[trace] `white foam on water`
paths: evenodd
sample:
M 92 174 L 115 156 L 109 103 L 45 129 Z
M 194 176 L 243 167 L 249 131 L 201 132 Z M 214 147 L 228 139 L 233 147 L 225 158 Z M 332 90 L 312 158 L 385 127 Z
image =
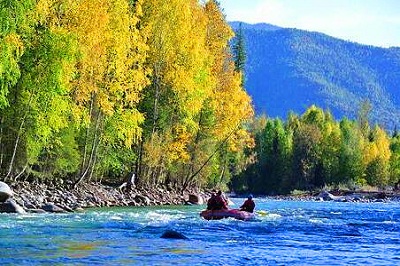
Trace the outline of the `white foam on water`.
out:
M 319 224 L 324 224 L 324 221 L 320 219 L 314 218 L 312 218 L 308 220 L 312 223 Z
M 395 221 L 384 221 L 381 223 L 386 224 L 397 224 L 397 222 Z
M 277 220 L 282 218 L 283 217 L 279 214 L 271 213 L 267 214 L 266 216 L 268 219 Z
M 7 223 L 9 224 L 0 224 L 0 229 L 9 229 L 17 227 L 14 225 L 16 224 Z
M 115 216 L 111 216 L 110 219 L 113 220 L 122 220 L 124 219 L 120 216 L 114 215 Z
M 150 211 L 144 215 L 144 217 L 146 220 L 150 220 L 150 223 L 155 224 L 164 223 L 178 219 L 181 219 L 185 217 L 186 216 L 182 213 L 172 212 L 168 212 L 162 211 L 164 212 L 154 211 Z

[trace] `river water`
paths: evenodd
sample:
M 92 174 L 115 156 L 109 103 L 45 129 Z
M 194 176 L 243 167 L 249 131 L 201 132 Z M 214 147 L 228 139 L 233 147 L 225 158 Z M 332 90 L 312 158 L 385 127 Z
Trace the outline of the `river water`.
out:
M 93 209 L 80 213 L 58 214 L 28 214 L 24 215 L 0 214 L 0 265 L 400 265 L 400 203 L 351 203 L 284 201 L 256 198 L 257 220 L 244 222 L 232 219 L 209 221 L 200 219 L 199 213 L 204 206 L 175 206 Z M 184 234 L 189 240 L 165 239 L 159 238 L 165 230 L 173 230 Z M 237 207 L 244 199 L 233 199 Z

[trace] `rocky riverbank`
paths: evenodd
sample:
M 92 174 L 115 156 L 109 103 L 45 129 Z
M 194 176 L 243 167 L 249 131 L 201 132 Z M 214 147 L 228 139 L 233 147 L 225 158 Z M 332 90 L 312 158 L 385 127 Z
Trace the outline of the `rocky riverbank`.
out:
M 191 203 L 202 203 L 202 196 L 194 191 L 188 191 L 183 193 L 160 187 L 151 189 L 147 188 L 123 187 L 123 188 L 108 186 L 97 183 L 91 183 L 81 184 L 76 188 L 42 184 L 31 184 L 26 182 L 8 184 L 14 194 L 4 203 L 0 204 L 0 212 L 10 212 L 10 205 L 22 207 L 23 211 L 28 212 L 66 212 L 81 211 L 86 208 L 99 207 L 126 206 L 174 205 L 178 205 Z
M 343 191 L 329 191 L 323 190 L 318 192 L 306 192 L 302 194 L 291 195 L 287 195 L 269 196 L 270 198 L 278 200 L 289 200 L 312 201 L 324 201 L 347 202 L 353 202 L 370 203 L 377 202 L 400 201 L 400 191 Z
M 33 184 L 26 182 L 20 182 L 8 184 L 0 182 L 0 212 L 15 212 L 19 213 L 32 212 L 38 213 L 43 212 L 68 212 L 81 211 L 87 208 L 100 207 L 131 206 L 171 205 L 194 204 L 202 204 L 209 198 L 209 193 L 203 193 L 195 191 L 187 191 L 183 193 L 163 187 L 153 188 L 140 188 L 125 186 L 117 187 L 109 186 L 97 183 L 89 183 L 81 184 L 75 188 L 71 186 L 58 186 L 51 184 Z M 349 202 L 362 202 L 366 203 L 392 201 L 400 201 L 400 193 L 391 191 L 322 191 L 319 192 L 285 196 L 275 196 L 270 198 L 281 200 L 324 201 Z

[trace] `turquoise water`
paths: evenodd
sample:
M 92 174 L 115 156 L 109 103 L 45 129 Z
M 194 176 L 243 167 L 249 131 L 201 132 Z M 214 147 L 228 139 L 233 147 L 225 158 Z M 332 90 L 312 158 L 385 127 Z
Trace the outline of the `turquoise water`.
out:
M 247 222 L 230 219 L 215 221 L 204 221 L 197 215 L 203 206 L 175 206 L 134 208 L 91 209 L 83 213 L 61 214 L 28 214 L 24 215 L 0 214 L 0 265 L 7 265 L 246 265 L 400 265 L 400 203 L 352 203 L 281 201 L 266 199 L 255 199 L 259 213 L 255 221 Z M 166 229 L 175 230 L 187 236 L 188 240 L 165 239 L 159 238 Z M 237 207 L 244 199 L 233 199 Z

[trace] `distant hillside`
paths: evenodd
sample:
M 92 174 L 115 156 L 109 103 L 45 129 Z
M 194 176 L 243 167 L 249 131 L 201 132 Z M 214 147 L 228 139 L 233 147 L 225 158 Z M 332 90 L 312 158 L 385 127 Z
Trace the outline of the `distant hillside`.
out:
M 345 116 L 355 118 L 361 102 L 368 99 L 372 105 L 371 121 L 376 122 L 387 128 L 392 128 L 396 125 L 400 125 L 400 48 L 381 48 L 354 43 L 338 39 L 319 33 L 294 29 L 282 28 L 267 24 L 260 24 L 252 25 L 243 23 L 242 27 L 245 38 L 247 54 L 245 87 L 253 98 L 253 103 L 258 114 L 265 113 L 272 117 L 285 117 L 290 110 L 300 114 L 312 104 L 328 109 L 338 118 Z M 239 22 L 230 23 L 234 29 L 238 28 Z

